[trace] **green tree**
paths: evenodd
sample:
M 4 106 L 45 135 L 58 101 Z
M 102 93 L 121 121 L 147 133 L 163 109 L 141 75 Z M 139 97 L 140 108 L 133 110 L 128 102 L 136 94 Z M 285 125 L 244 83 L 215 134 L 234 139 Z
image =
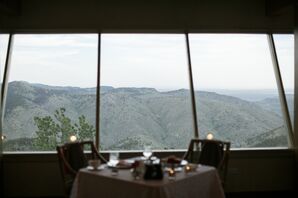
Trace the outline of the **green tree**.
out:
M 84 115 L 83 115 L 79 117 L 79 125 L 75 123 L 74 125 L 76 129 L 78 136 L 79 140 L 93 139 L 95 136 L 95 130 L 94 126 L 89 124 Z
M 76 131 L 74 126 L 72 125 L 71 120 L 70 118 L 66 117 L 65 112 L 66 111 L 65 108 L 61 108 L 58 110 L 56 110 L 54 116 L 58 122 L 57 126 L 59 133 L 58 133 L 60 141 L 62 142 L 66 142 L 68 141 L 70 136 L 73 135 L 77 135 L 77 131 Z
M 66 109 L 61 107 L 60 109 L 56 110 L 54 114 L 54 119 L 50 116 L 40 117 L 34 117 L 34 123 L 37 127 L 36 134 L 36 138 L 34 138 L 33 146 L 37 150 L 45 151 L 48 150 L 54 150 L 57 144 L 68 142 L 71 135 L 75 135 L 79 140 L 93 139 L 95 133 L 95 129 L 93 125 L 89 124 L 84 115 L 80 115 L 78 123 L 72 123 L 71 119 L 65 115 Z
M 33 144 L 33 145 L 36 149 L 37 150 L 51 150 L 55 149 L 56 143 L 57 145 L 58 127 L 57 125 L 50 116 L 46 116 L 42 118 L 38 117 L 34 117 L 34 121 L 36 126 L 37 126 L 38 130 L 35 132 L 37 137 L 34 139 Z

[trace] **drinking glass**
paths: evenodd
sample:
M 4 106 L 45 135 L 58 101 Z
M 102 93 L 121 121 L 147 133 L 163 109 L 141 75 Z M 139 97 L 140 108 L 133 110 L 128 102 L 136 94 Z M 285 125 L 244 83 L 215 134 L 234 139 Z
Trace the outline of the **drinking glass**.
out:
M 112 175 L 116 175 L 118 174 L 118 170 L 117 167 L 116 167 L 119 162 L 119 153 L 117 152 L 111 152 L 109 156 L 109 163 L 112 169 Z
M 144 146 L 144 149 L 143 154 L 147 161 L 149 159 L 152 154 L 151 146 Z

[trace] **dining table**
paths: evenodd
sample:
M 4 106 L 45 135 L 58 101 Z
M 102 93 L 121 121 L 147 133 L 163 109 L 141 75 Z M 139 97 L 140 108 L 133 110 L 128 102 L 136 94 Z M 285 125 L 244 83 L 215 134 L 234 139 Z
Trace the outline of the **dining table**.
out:
M 162 179 L 157 179 L 147 180 L 142 177 L 137 179 L 133 177 L 130 169 L 119 169 L 116 175 L 106 166 L 102 165 L 100 169 L 92 170 L 94 169 L 86 168 L 80 169 L 76 176 L 72 189 L 70 197 L 73 198 L 130 198 L 196 198 L 194 197 L 203 198 L 224 198 L 225 196 L 221 182 L 217 171 L 214 167 L 202 165 L 199 165 L 194 171 L 187 172 L 182 169 L 180 171 L 176 171 L 175 178 L 171 177 L 165 172 Z

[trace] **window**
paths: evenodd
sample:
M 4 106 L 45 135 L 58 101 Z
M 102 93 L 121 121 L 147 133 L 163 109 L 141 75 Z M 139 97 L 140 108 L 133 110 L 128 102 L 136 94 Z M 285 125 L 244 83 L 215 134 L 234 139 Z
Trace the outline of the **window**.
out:
M 103 150 L 142 150 L 144 145 L 151 145 L 153 149 L 186 149 L 189 143 L 189 139 L 193 137 L 193 126 L 189 85 L 185 38 L 183 34 L 178 35 L 156 34 L 102 34 L 101 74 L 100 115 L 100 144 Z
M 280 35 L 274 35 L 274 39 L 279 65 L 286 97 L 291 120 L 292 121 L 292 125 L 293 127 L 294 111 L 294 35 L 286 34 L 282 34 L 284 35 L 278 34 Z M 280 110 L 276 111 L 280 113 Z
M 0 34 L 0 67 L 1 83 L 2 85 L 3 80 L 4 70 L 6 57 L 8 44 L 9 35 L 7 34 Z
M 95 132 L 95 114 L 97 67 L 97 44 L 98 35 L 94 34 L 86 35 L 78 35 L 74 34 L 62 35 L 31 35 L 14 35 L 14 41 L 7 96 L 3 127 L 3 133 L 7 138 L 4 142 L 4 151 L 43 151 L 54 150 L 57 143 L 68 141 L 71 135 L 75 136 L 79 139 L 93 139 Z
M 3 83 L 4 71 L 6 59 L 8 45 L 9 35 L 7 34 L 0 34 L 0 93 L 2 93 L 2 87 Z M 4 135 L 2 135 L 2 121 L 0 121 L 0 128 L 1 132 L 0 133 L 1 137 L 0 142 L 0 146 L 1 146 L 0 150 L 2 153 L 2 140 L 3 142 L 6 138 L 6 136 Z M 0 101 L 1 103 L 1 98 Z
M 231 141 L 232 147 L 236 148 L 259 147 L 267 147 L 288 146 L 287 139 L 287 133 L 282 115 L 280 111 L 280 105 L 275 78 L 268 45 L 266 35 L 224 34 L 190 34 L 190 42 L 194 83 L 199 131 L 201 137 L 205 137 L 208 131 L 213 132 L 216 138 Z
M 188 65 L 185 34 L 101 34 L 100 71 L 98 71 L 98 34 L 18 34 L 13 36 L 13 42 L 3 125 L 3 151 L 51 151 L 55 149 L 55 145 L 76 139 L 81 140 L 91 139 L 95 141 L 96 127 L 99 123 L 99 142 L 101 150 L 120 150 L 124 151 L 143 150 L 144 146 L 150 145 L 154 150 L 176 150 L 187 149 L 190 139 L 194 137 L 193 114 L 190 93 Z M 210 131 L 215 138 L 231 142 L 233 148 L 288 147 L 288 133 L 281 109 L 272 62 L 266 35 L 262 34 L 190 34 L 189 36 L 196 109 L 200 138 L 205 138 Z M 274 35 L 278 58 L 291 118 L 293 121 L 294 57 L 294 35 Z M 0 62 L 2 76 L 8 41 L 8 35 L 0 34 Z M 100 74 L 100 99 L 96 102 L 97 80 L 97 74 Z M 96 103 L 100 104 L 99 120 L 96 120 Z

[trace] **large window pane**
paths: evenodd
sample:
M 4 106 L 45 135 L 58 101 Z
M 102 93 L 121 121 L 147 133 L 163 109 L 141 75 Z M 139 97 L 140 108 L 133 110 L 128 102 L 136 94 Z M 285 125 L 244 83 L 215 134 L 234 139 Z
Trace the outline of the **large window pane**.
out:
M 286 34 L 282 34 L 284 35 L 274 35 L 274 40 L 278 59 L 283 83 L 285 91 L 287 102 L 288 107 L 292 123 L 292 127 L 293 126 L 294 108 L 294 35 Z
M 268 45 L 266 35 L 223 34 L 191 34 L 190 39 L 193 68 L 194 83 L 196 94 L 196 102 L 198 117 L 199 132 L 201 137 L 205 137 L 207 132 L 211 132 L 215 134 L 215 138 L 225 140 L 231 141 L 233 147 L 243 148 L 250 147 L 265 147 L 288 146 L 287 139 L 287 132 L 282 115 L 280 111 L 280 105 L 277 88 Z
M 8 43 L 9 35 L 7 34 L 0 34 L 0 93 L 2 93 L 2 89 L 3 79 L 5 64 L 7 52 Z M 6 138 L 6 136 L 2 135 L 2 120 L 0 120 L 0 138 L 0 156 L 1 158 L 2 150 L 2 140 L 3 142 Z M 2 112 L 2 108 L 0 104 L 0 108 Z M 0 101 L 1 103 L 1 98 Z
M 97 63 L 97 41 L 98 37 L 96 34 L 84 35 L 68 34 L 70 35 L 15 35 L 9 80 L 7 98 L 4 120 L 4 127 L 3 131 L 7 138 L 4 144 L 4 151 L 29 151 L 54 150 L 57 143 L 61 143 L 69 141 L 69 136 L 74 135 L 79 139 L 93 139 L 95 132 L 95 114 Z
M 101 83 L 100 142 L 102 149 L 109 150 L 142 150 L 144 145 L 151 145 L 153 149 L 183 149 L 187 148 L 189 141 L 193 136 L 192 112 L 191 108 L 185 42 L 184 35 L 120 34 L 102 34 L 102 41 Z
M 1 83 L 2 85 L 3 80 L 4 70 L 6 57 L 8 44 L 9 35 L 7 34 L 0 34 L 0 70 L 1 68 L 0 72 L 1 78 L 0 76 Z

